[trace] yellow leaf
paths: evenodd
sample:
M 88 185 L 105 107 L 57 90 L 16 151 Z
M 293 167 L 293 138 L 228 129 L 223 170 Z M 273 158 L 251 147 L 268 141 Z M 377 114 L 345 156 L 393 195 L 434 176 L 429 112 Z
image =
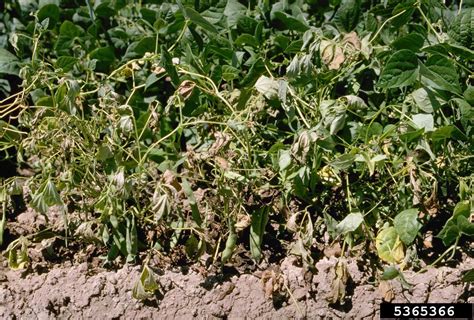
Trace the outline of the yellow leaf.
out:
M 379 257 L 386 262 L 391 263 L 398 263 L 402 261 L 404 257 L 404 248 L 402 243 L 394 227 L 389 227 L 381 230 L 376 238 L 376 247 Z

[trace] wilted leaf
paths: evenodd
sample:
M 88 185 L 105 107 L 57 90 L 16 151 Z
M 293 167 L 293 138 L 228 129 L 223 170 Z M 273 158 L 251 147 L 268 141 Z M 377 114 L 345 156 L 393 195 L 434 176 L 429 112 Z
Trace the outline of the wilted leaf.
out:
M 277 80 L 272 79 L 265 76 L 260 76 L 255 84 L 255 88 L 268 99 L 274 99 L 278 97 L 279 84 Z
M 330 70 L 338 70 L 344 62 L 346 58 L 343 49 L 338 45 L 334 43 L 328 42 L 323 41 L 320 46 L 322 61 L 327 65 Z
M 432 115 L 430 114 L 417 114 L 413 115 L 413 121 L 416 126 L 420 129 L 423 128 L 426 132 L 433 131 L 434 129 L 434 119 Z
M 343 235 L 354 231 L 361 225 L 364 220 L 363 215 L 359 212 L 355 212 L 357 213 L 351 213 L 344 218 L 336 227 L 336 229 L 339 234 L 343 234 Z
M 153 210 L 155 214 L 155 221 L 157 222 L 161 220 L 162 218 L 167 216 L 170 212 L 170 207 L 169 203 L 168 196 L 169 195 L 165 194 L 160 195 L 156 189 L 154 196 L 153 197 Z
M 440 107 L 440 103 L 436 97 L 435 96 L 433 92 L 426 88 L 420 88 L 416 90 L 411 94 L 416 104 L 422 111 L 427 113 L 431 113 L 435 110 L 438 110 Z
M 143 269 L 139 279 L 135 283 L 134 287 L 132 291 L 132 297 L 139 300 L 145 300 L 151 298 L 159 288 L 159 285 L 156 280 L 156 276 L 154 272 L 146 265 L 145 265 Z
M 12 241 L 5 251 L 8 253 L 8 265 L 10 269 L 15 270 L 24 269 L 29 261 L 28 250 L 28 246 L 29 242 L 27 238 L 20 236 L 17 241 Z
M 378 289 L 383 298 L 384 301 L 389 302 L 393 300 L 395 296 L 393 290 L 393 288 L 390 282 L 390 281 L 381 280 L 379 284 L 379 285 Z
M 189 98 L 191 95 L 196 84 L 192 81 L 188 80 L 186 80 L 182 82 L 178 88 L 177 91 L 185 100 Z
M 291 163 L 291 156 L 290 152 L 285 150 L 280 153 L 279 162 L 279 167 L 280 171 L 284 171 Z
M 344 258 L 340 258 L 336 264 L 334 268 L 334 273 L 332 282 L 331 287 L 331 291 L 326 299 L 333 304 L 338 302 L 343 304 L 346 296 L 346 287 L 350 276 L 347 268 L 347 264 Z

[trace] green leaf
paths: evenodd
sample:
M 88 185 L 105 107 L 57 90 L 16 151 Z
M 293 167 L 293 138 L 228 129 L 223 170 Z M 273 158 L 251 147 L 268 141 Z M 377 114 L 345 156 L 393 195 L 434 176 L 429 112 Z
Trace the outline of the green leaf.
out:
M 226 16 L 227 20 L 227 25 L 230 29 L 231 28 L 235 27 L 240 16 L 244 16 L 247 10 L 246 6 L 245 6 L 238 1 L 236 0 L 228 0 L 225 7 L 223 14 Z
M 227 65 L 223 65 L 222 68 L 222 77 L 225 81 L 229 81 L 228 82 L 238 78 L 239 76 L 240 70 L 231 66 Z
M 115 16 L 116 13 L 114 9 L 109 6 L 109 1 L 107 1 L 99 4 L 95 7 L 94 11 L 97 17 L 105 18 L 109 18 Z
M 454 64 L 449 58 L 439 55 L 434 55 L 427 60 L 426 64 L 421 66 L 422 83 L 432 87 L 432 88 L 437 89 L 459 93 L 461 93 L 459 82 L 459 77 L 456 71 L 456 68 Z
M 226 241 L 226 245 L 221 257 L 221 262 L 224 264 L 231 258 L 235 249 L 237 241 L 237 234 L 235 228 L 235 223 L 229 216 L 228 223 L 229 229 L 229 233 L 228 237 Z
M 249 45 L 255 48 L 258 48 L 261 44 L 253 35 L 247 34 L 241 34 L 240 36 L 235 39 L 234 44 L 237 45 L 241 46 L 245 45 Z
M 442 239 L 443 243 L 447 246 L 455 242 L 457 238 L 461 237 L 462 233 L 471 234 L 474 228 L 472 223 L 468 220 L 470 216 L 471 212 L 471 208 L 470 204 L 468 200 L 458 203 L 454 209 L 452 217 L 448 220 L 443 228 L 437 236 Z
M 115 56 L 114 51 L 112 47 L 100 47 L 102 48 L 97 48 L 91 52 L 90 53 L 89 55 L 91 59 L 96 59 L 98 62 L 96 69 L 103 72 L 106 71 L 115 60 Z
M 417 33 L 411 33 L 409 34 L 401 37 L 392 42 L 391 45 L 394 49 L 398 50 L 407 49 L 412 51 L 415 52 L 419 51 L 423 46 L 424 42 L 424 37 L 421 35 Z
M 152 37 L 146 37 L 134 42 L 128 47 L 126 52 L 124 56 L 122 57 L 122 61 L 127 61 L 131 59 L 136 58 L 142 57 L 148 52 L 154 53 L 155 51 L 156 41 L 156 37 L 154 36 Z
M 60 16 L 60 11 L 59 7 L 55 4 L 46 4 L 39 10 L 37 14 L 38 20 L 41 23 L 44 19 L 49 18 L 48 29 L 52 29 L 55 27 L 59 20 Z
M 463 95 L 467 103 L 474 107 L 474 86 L 469 85 L 464 92 Z
M 132 262 L 134 261 L 138 251 L 138 245 L 137 232 L 135 220 L 135 218 L 133 215 L 130 217 L 126 217 L 126 234 L 125 238 L 126 242 L 127 257 L 126 261 L 128 262 Z
M 419 230 L 421 229 L 422 225 L 418 220 L 418 210 L 413 208 L 412 209 L 408 209 L 401 212 L 394 218 L 394 226 L 396 230 L 398 235 L 405 245 L 410 245 L 414 240 Z
M 304 32 L 308 30 L 310 28 L 301 16 L 299 19 L 292 16 L 284 12 L 278 11 L 275 12 L 273 12 L 275 17 L 279 20 L 285 25 L 287 29 L 296 31 L 300 32 Z
M 0 74 L 5 74 L 18 75 L 19 68 L 18 67 L 19 62 L 17 57 L 13 54 L 6 50 L 7 49 L 0 48 Z
M 348 215 L 340 222 L 336 225 L 336 230 L 338 234 L 342 234 L 344 235 L 350 232 L 354 231 L 361 225 L 364 220 L 363 215 L 359 212 L 355 212 L 357 213 L 351 213 Z
M 69 51 L 72 47 L 73 43 L 75 39 L 81 37 L 84 33 L 83 29 L 78 26 L 72 22 L 66 19 L 61 25 L 60 29 L 59 36 L 55 44 L 55 50 L 60 51 L 58 52 L 65 51 Z
M 145 82 L 145 92 L 151 86 L 161 79 L 161 76 L 160 76 L 153 72 L 151 72 L 149 76 L 147 78 Z
M 472 270 L 468 270 L 468 271 L 463 273 L 462 280 L 464 282 L 474 282 L 474 269 L 470 269 Z
M 452 137 L 452 133 L 455 131 L 455 127 L 452 125 L 446 125 L 448 126 L 444 126 L 437 129 L 431 134 L 431 137 L 432 141 L 440 141 L 451 138 Z
M 415 0 L 410 0 L 406 1 L 406 0 L 402 2 L 397 4 L 393 10 L 391 15 L 394 19 L 390 23 L 397 29 L 408 23 L 413 14 L 415 10 L 414 6 L 416 2 Z M 400 16 L 394 17 L 395 15 L 399 14 L 400 12 Z M 404 10 L 406 11 L 402 13 L 401 12 Z
M 239 15 L 237 21 L 237 29 L 239 34 L 244 33 L 250 34 L 254 34 L 257 30 L 258 21 L 246 15 Z
M 104 144 L 103 145 L 99 147 L 96 153 L 96 156 L 97 160 L 102 161 L 104 161 L 113 157 L 114 155 L 113 150 L 112 150 L 110 145 Z
M 173 64 L 171 55 L 168 52 L 167 48 L 163 45 L 162 47 L 161 45 L 161 59 L 160 64 L 166 71 L 171 79 L 172 82 L 177 88 L 181 82 L 175 67 Z
M 472 8 L 462 9 L 460 14 L 456 16 L 453 22 L 450 27 L 448 34 L 453 40 L 469 49 L 474 49 L 474 9 Z
M 394 227 L 386 227 L 379 232 L 376 238 L 376 246 L 377 252 L 380 258 L 385 261 L 389 263 L 398 263 L 402 261 L 404 257 L 404 249 L 397 232 Z
M 414 52 L 406 49 L 402 49 L 393 54 L 389 59 L 384 68 L 380 77 L 378 84 L 381 88 L 397 88 L 413 84 L 417 77 L 418 73 L 418 59 Z
M 188 7 L 184 8 L 184 9 L 186 17 L 192 22 L 204 29 L 214 34 L 218 34 L 218 30 L 209 22 L 201 16 L 198 12 L 191 8 Z
M 356 28 L 360 18 L 361 12 L 361 0 L 342 0 L 340 6 L 335 15 L 334 19 L 337 25 L 342 31 L 349 32 Z
M 265 230 L 266 225 L 268 221 L 268 215 L 269 207 L 263 207 L 255 210 L 252 214 L 251 220 L 250 239 L 250 249 L 252 258 L 258 262 L 261 258 L 262 254 L 261 247 Z
M 71 70 L 78 61 L 78 59 L 74 57 L 70 56 L 62 56 L 58 58 L 55 64 L 55 67 L 58 68 L 62 69 L 65 72 L 67 72 Z
M 462 46 L 454 44 L 444 43 L 440 43 L 434 45 L 423 48 L 423 51 L 433 54 L 439 54 L 449 58 L 453 54 L 460 58 L 464 58 L 467 62 L 474 59 L 474 51 Z
M 384 271 L 382 275 L 381 280 L 391 280 L 399 276 L 400 274 L 399 270 L 394 266 L 389 266 L 384 268 Z
M 199 241 L 194 234 L 191 234 L 187 240 L 185 246 L 185 251 L 188 258 L 193 259 L 195 258 L 199 248 Z
M 346 154 L 342 155 L 337 158 L 329 163 L 329 165 L 336 169 L 343 170 L 347 169 L 352 165 L 355 160 L 355 155 L 353 154 Z

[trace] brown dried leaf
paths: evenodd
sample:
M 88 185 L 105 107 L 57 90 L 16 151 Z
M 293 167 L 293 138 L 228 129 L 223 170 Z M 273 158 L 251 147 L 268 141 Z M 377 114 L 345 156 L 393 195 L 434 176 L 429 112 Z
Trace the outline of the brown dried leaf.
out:
M 329 67 L 330 70 L 336 70 L 340 69 L 341 65 L 343 64 L 345 60 L 345 56 L 342 48 L 338 46 L 336 46 L 334 51 L 333 58 L 331 62 L 328 67 Z
M 438 186 L 436 181 L 433 182 L 432 191 L 430 197 L 423 202 L 423 204 L 426 210 L 431 217 L 435 217 L 437 215 L 439 207 L 437 197 L 437 192 Z
M 356 50 L 358 50 L 357 51 L 361 49 L 361 42 L 357 34 L 353 31 L 344 36 L 343 43 L 347 46 L 353 47 L 350 49 Z
M 181 185 L 178 181 L 175 175 L 172 171 L 167 169 L 164 173 L 163 172 L 162 179 L 163 183 L 169 187 L 171 187 L 174 189 L 170 189 L 175 192 L 179 192 L 182 188 L 181 189 Z
M 412 168 L 410 165 L 409 171 L 410 183 L 412 187 L 413 191 L 413 204 L 414 206 L 420 204 L 422 200 L 421 192 L 422 192 L 420 185 L 417 179 L 416 180 L 416 175 L 415 168 Z
M 293 232 L 297 232 L 298 230 L 297 218 L 298 218 L 300 212 L 294 212 L 296 213 L 292 213 L 289 219 L 287 220 L 286 227 L 289 231 Z
M 335 44 L 327 42 L 328 41 L 323 41 L 321 44 L 321 55 L 323 62 L 327 65 L 329 69 L 334 70 L 338 70 L 342 64 L 345 60 L 344 52 L 343 52 L 342 48 Z
M 382 296 L 384 301 L 389 302 L 393 300 L 394 298 L 394 293 L 393 288 L 390 282 L 390 281 L 381 280 L 379 284 L 379 285 L 378 289 Z
M 217 154 L 217 152 L 223 148 L 230 142 L 231 138 L 229 135 L 219 131 L 218 131 L 214 133 L 214 137 L 217 139 L 215 141 L 208 150 L 209 154 L 213 155 Z
M 237 232 L 239 232 L 250 226 L 251 222 L 251 219 L 249 215 L 245 214 L 238 214 L 237 217 L 237 221 L 235 225 L 235 228 Z
M 340 258 L 334 268 L 334 272 L 333 279 L 331 287 L 331 291 L 326 298 L 329 302 L 334 304 L 338 302 L 343 303 L 345 298 L 347 284 L 349 277 L 347 266 L 346 259 Z
M 160 66 L 156 66 L 152 71 L 154 73 L 158 75 L 163 73 L 166 72 L 165 68 L 164 68 Z
M 323 251 L 325 256 L 329 258 L 332 257 L 340 257 L 342 252 L 341 246 L 340 246 L 339 242 L 335 242 L 333 245 L 329 246 L 325 246 L 324 250 Z
M 285 279 L 281 273 L 278 267 L 272 267 L 262 272 L 261 279 L 263 286 L 265 298 L 269 299 L 276 293 L 282 292 L 285 286 Z
M 194 88 L 196 84 L 192 81 L 188 80 L 184 80 L 180 85 L 177 90 L 180 95 L 185 99 L 189 98 L 191 95 Z
M 432 240 L 433 242 L 433 236 L 432 231 L 428 231 L 424 236 L 423 243 L 424 247 L 428 249 L 433 247 Z
M 215 160 L 217 164 L 221 169 L 225 171 L 230 169 L 230 167 L 229 162 L 225 159 L 221 157 L 217 156 L 216 155 Z

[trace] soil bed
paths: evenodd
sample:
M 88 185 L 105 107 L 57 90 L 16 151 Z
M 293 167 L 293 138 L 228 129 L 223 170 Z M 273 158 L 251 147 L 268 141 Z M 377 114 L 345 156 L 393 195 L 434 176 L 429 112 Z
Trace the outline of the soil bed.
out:
M 309 282 L 305 278 L 303 269 L 297 266 L 295 257 L 285 258 L 280 266 L 270 266 L 266 273 L 270 270 L 286 281 L 281 292 L 268 295 L 260 272 L 227 276 L 221 273 L 204 276 L 195 268 L 156 270 L 161 289 L 154 299 L 143 302 L 133 299 L 131 295 L 132 289 L 140 274 L 140 266 L 126 265 L 116 270 L 106 270 L 89 263 L 72 264 L 68 262 L 51 266 L 48 270 L 13 271 L 8 269 L 4 259 L 0 271 L 0 319 L 149 319 L 153 318 L 168 319 L 224 319 L 259 318 L 263 319 L 320 318 L 377 319 L 379 306 L 383 299 L 383 294 L 378 287 L 368 283 L 370 274 L 363 270 L 363 264 L 349 260 L 347 265 L 350 276 L 345 303 L 330 305 L 326 299 L 332 288 L 332 273 L 337 260 L 333 258 L 324 258 L 316 264 L 317 272 Z M 474 266 L 474 260 L 469 258 L 456 268 L 443 267 L 430 269 L 424 273 L 405 272 L 405 279 L 414 286 L 404 290 L 398 280 L 390 280 L 393 291 L 393 302 L 474 302 L 472 295 L 473 286 L 460 282 L 461 272 Z

